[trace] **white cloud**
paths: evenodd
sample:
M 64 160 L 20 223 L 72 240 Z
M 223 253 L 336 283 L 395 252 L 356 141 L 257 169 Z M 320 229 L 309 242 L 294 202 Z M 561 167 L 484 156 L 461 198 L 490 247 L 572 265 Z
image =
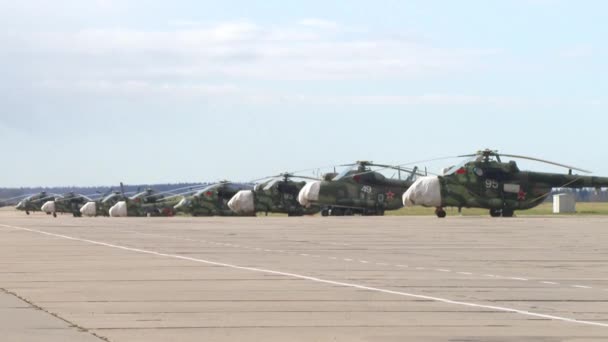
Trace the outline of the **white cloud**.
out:
M 485 57 L 497 52 L 492 50 L 458 49 L 435 47 L 420 43 L 367 35 L 363 38 L 345 33 L 331 33 L 325 34 L 305 28 L 289 27 L 283 28 L 263 27 L 247 22 L 227 22 L 208 27 L 177 29 L 162 31 L 146 31 L 130 29 L 88 29 L 72 32 L 13 33 L 0 38 L 12 53 L 26 59 L 35 59 L 40 67 L 46 67 L 45 74 L 53 74 L 53 70 L 67 71 L 63 63 L 69 63 L 69 69 L 81 78 L 100 73 L 135 79 L 161 75 L 171 77 L 225 77 L 264 80 L 281 80 L 390 79 L 400 79 L 421 74 L 437 74 L 467 71 L 482 64 Z
M 424 96 L 420 97 L 310 97 L 287 93 L 283 95 L 261 89 L 251 84 L 268 81 L 340 81 L 407 80 L 423 77 L 442 77 L 456 73 L 463 74 L 484 66 L 486 58 L 500 52 L 494 50 L 443 48 L 417 41 L 340 29 L 340 25 L 317 19 L 306 19 L 293 25 L 280 27 L 264 26 L 245 21 L 219 23 L 212 25 L 169 25 L 168 29 L 155 31 L 124 28 L 91 28 L 74 31 L 0 33 L 0 41 L 9 60 L 2 66 L 11 76 L 0 81 L 0 86 L 10 88 L 14 83 L 39 92 L 88 93 L 118 96 L 147 94 L 152 95 L 227 97 L 253 103 L 263 103 L 272 97 L 294 102 L 309 101 L 321 103 L 396 103 L 407 104 L 479 102 L 479 99 Z M 248 82 L 250 91 L 241 85 Z M 318 30 L 322 27 L 332 30 Z

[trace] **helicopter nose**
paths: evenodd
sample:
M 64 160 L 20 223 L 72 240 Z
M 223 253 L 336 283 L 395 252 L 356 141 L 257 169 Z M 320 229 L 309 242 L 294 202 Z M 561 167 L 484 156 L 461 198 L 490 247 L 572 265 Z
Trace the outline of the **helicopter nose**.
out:
M 301 190 L 298 195 L 298 202 L 304 207 L 310 207 L 311 204 L 318 202 L 321 183 L 320 181 L 315 181 L 306 184 Z
M 110 217 L 127 217 L 128 215 L 127 209 L 127 205 L 125 201 L 120 201 L 110 208 L 109 213 Z
M 96 215 L 96 203 L 94 202 L 87 202 L 80 210 L 81 214 L 84 216 L 92 217 Z
M 404 206 L 410 206 L 419 205 L 427 207 L 442 207 L 441 188 L 439 178 L 436 176 L 428 176 L 419 178 L 413 183 L 403 195 L 402 197 Z
M 41 208 L 42 211 L 48 214 L 55 212 L 55 202 L 53 201 L 48 201 L 44 203 Z
M 237 214 L 246 215 L 255 213 L 255 208 L 254 195 L 253 191 L 249 190 L 241 190 L 235 194 L 227 204 L 229 208 Z

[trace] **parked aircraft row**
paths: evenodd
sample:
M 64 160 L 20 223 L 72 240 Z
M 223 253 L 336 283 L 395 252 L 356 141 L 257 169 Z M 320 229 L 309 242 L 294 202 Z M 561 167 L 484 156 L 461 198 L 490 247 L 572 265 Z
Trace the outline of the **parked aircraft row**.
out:
M 287 173 L 261 179 L 245 184 L 225 181 L 210 185 L 177 189 L 166 192 L 157 192 L 151 189 L 131 195 L 121 191 L 112 192 L 94 201 L 88 196 L 71 193 L 63 195 L 48 194 L 44 192 L 26 197 L 16 207 L 28 213 L 32 211 L 43 211 L 54 216 L 58 213 L 70 213 L 76 216 L 107 216 L 116 217 L 139 216 L 172 216 L 178 214 L 197 216 L 254 216 L 258 213 L 282 213 L 291 216 L 313 215 L 319 213 L 323 216 L 368 215 L 383 215 L 386 211 L 417 205 L 435 208 L 436 215 L 441 218 L 446 216 L 445 207 L 470 208 L 486 208 L 493 217 L 512 217 L 515 211 L 529 209 L 539 205 L 549 196 L 553 188 L 608 187 L 608 178 L 576 175 L 573 171 L 589 173 L 585 170 L 562 164 L 525 156 L 505 154 L 486 149 L 473 154 L 449 158 L 467 158 L 460 163 L 446 168 L 438 176 L 422 172 L 418 167 L 408 168 L 404 166 L 414 164 L 390 165 L 363 161 L 341 166 L 345 168 L 341 173 L 328 173 L 319 178 Z M 531 160 L 566 168 L 568 173 L 547 173 L 527 171 L 520 171 L 515 161 L 503 162 L 501 157 Z M 394 176 L 389 178 L 382 174 L 386 170 L 393 170 Z

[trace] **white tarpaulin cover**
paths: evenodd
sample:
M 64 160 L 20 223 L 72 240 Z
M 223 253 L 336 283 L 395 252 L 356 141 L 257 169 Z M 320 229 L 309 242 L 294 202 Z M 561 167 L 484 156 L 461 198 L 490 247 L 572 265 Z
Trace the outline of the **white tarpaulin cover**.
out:
M 255 210 L 254 197 L 253 191 L 249 190 L 242 190 L 235 194 L 232 198 L 228 203 L 229 208 L 233 211 L 238 214 L 253 214 Z
M 441 190 L 439 178 L 436 176 L 428 176 L 424 177 L 418 178 L 407 191 L 403 194 L 403 202 L 404 206 L 410 206 L 419 205 L 429 207 L 440 207 L 442 202 L 441 197 Z
M 308 208 L 311 204 L 319 200 L 319 194 L 321 182 L 317 181 L 311 182 L 306 184 L 301 190 L 298 195 L 298 202 L 303 206 Z
M 110 217 L 126 217 L 128 216 L 127 209 L 127 203 L 124 201 L 120 201 L 110 208 L 109 213 Z
M 55 202 L 53 201 L 46 201 L 41 208 L 42 211 L 46 213 L 51 213 L 55 212 Z
M 96 203 L 94 202 L 87 202 L 80 210 L 81 214 L 84 216 L 92 217 L 96 216 Z

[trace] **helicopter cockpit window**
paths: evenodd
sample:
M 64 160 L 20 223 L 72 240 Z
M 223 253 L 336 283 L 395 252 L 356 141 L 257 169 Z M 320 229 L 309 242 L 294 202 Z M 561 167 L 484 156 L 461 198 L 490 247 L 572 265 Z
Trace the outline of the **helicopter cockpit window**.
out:
M 350 167 L 352 168 L 349 168 L 347 167 L 336 176 L 333 180 L 339 180 L 347 176 L 351 171 L 355 171 L 357 169 Z
M 458 170 L 464 167 L 465 167 L 465 165 L 475 160 L 475 158 L 469 158 L 471 159 L 466 159 L 456 165 L 451 167 L 444 171 L 444 175 L 449 175 L 453 174 Z
M 201 196 L 207 192 L 213 190 L 216 186 L 215 184 L 204 188 L 196 193 L 195 194 L 196 197 L 200 197 Z

